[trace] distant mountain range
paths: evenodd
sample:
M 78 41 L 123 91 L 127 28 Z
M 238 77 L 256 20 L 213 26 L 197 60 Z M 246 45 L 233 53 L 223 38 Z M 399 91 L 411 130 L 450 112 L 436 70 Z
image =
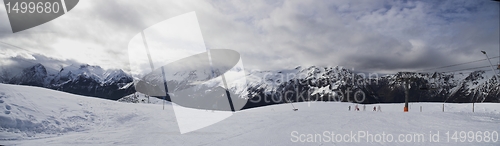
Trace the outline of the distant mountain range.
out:
M 304 68 L 299 66 L 292 70 L 272 71 L 258 71 L 250 72 L 247 77 L 248 96 L 250 100 L 254 99 L 259 102 L 250 102 L 246 107 L 252 107 L 279 103 L 309 101 L 331 101 L 358 102 L 367 104 L 374 103 L 401 103 L 405 101 L 405 87 L 403 82 L 405 78 L 411 78 L 409 91 L 409 102 L 450 102 L 459 103 L 482 102 L 500 102 L 500 87 L 498 78 L 496 76 L 488 78 L 484 71 L 475 71 L 467 74 L 463 73 L 425 73 L 401 72 L 394 74 L 377 77 L 373 76 L 370 79 L 370 74 L 356 73 L 341 67 L 319 67 L 313 66 Z M 272 98 L 267 101 L 257 100 L 262 97 Z M 289 100 L 278 100 L 284 98 Z
M 128 75 L 122 70 L 105 70 L 98 66 L 92 66 L 84 64 L 82 65 L 72 65 L 65 67 L 58 71 L 48 68 L 41 64 L 34 64 L 36 65 L 23 69 L 20 73 L 13 75 L 9 75 L 3 74 L 3 83 L 33 86 L 42 87 L 67 92 L 80 95 L 90 96 L 114 100 L 117 100 L 125 96 L 135 92 L 132 77 Z M 7 78 L 4 76 L 9 76 L 12 78 Z
M 498 77 L 486 77 L 484 70 L 467 73 L 419 73 L 405 72 L 377 77 L 373 76 L 370 78 L 369 74 L 359 74 L 341 67 L 318 67 L 314 66 L 304 67 L 299 66 L 293 69 L 277 71 L 246 71 L 246 83 L 230 85 L 228 90 L 242 99 L 248 99 L 249 101 L 244 108 L 249 108 L 280 103 L 310 101 L 316 100 L 323 101 L 334 101 L 370 103 L 399 103 L 404 102 L 405 88 L 401 81 L 405 78 L 411 78 L 409 93 L 409 101 L 414 102 L 455 102 L 459 103 L 472 102 L 500 102 L 500 89 Z M 34 86 L 47 88 L 82 95 L 116 100 L 136 92 L 133 78 L 122 70 L 105 70 L 98 66 L 82 65 L 73 65 L 64 67 L 59 71 L 45 68 L 41 63 L 27 68 L 20 73 L 13 75 L 0 74 L 3 83 Z M 191 87 L 193 82 L 187 80 L 194 80 L 214 73 L 209 71 L 194 71 L 183 73 L 177 73 L 169 75 L 168 83 L 184 88 Z M 195 89 L 204 92 L 192 92 L 196 94 L 218 91 L 220 83 L 214 83 L 207 86 L 203 86 Z M 196 98 L 202 98 L 204 95 L 196 95 Z M 156 81 L 162 81 L 157 77 Z

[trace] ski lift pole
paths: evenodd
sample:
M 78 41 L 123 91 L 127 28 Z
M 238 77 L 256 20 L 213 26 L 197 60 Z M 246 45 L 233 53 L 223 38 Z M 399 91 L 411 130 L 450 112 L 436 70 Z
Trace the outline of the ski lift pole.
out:
M 399 80 L 400 84 L 402 82 L 405 92 L 405 103 L 404 112 L 408 112 L 409 93 L 409 91 L 411 87 L 411 81 L 415 81 L 416 79 L 415 77 L 411 77 L 407 71 L 405 76 L 405 72 L 404 74 L 403 72 L 402 79 Z
M 409 90 L 408 92 L 409 88 L 409 83 L 405 82 L 405 86 L 404 84 L 405 88 L 405 103 L 404 112 L 408 112 L 408 108 L 409 96 Z
M 293 109 L 291 110 L 296 111 L 298 110 L 298 109 L 294 107 L 294 106 L 291 100 L 289 100 L 287 101 L 291 104 Z M 298 79 L 294 80 L 294 84 L 295 82 L 294 86 L 297 90 L 298 92 L 298 87 L 296 87 L 298 81 L 296 80 Z M 298 98 L 297 96 L 297 100 L 298 102 Z M 286 99 L 286 96 L 284 98 Z M 285 100 L 285 102 L 286 101 L 288 100 Z
M 297 111 L 298 109 L 295 108 L 292 102 L 292 101 L 287 99 L 286 96 L 282 97 L 286 100 L 284 101 L 290 103 L 291 106 L 292 104 L 292 109 L 293 111 Z
M 442 112 L 446 111 L 445 110 L 445 104 L 443 102 L 442 107 Z
M 295 111 L 299 110 L 295 108 L 292 102 L 289 103 L 292 105 L 294 111 Z
M 474 106 L 475 102 L 474 100 L 472 108 L 472 112 L 474 112 L 474 110 L 475 104 Z

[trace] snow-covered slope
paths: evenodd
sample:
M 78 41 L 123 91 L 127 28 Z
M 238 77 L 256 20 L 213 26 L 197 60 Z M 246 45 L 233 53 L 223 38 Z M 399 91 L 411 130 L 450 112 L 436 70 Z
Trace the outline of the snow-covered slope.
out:
M 256 108 L 235 112 L 233 116 L 220 122 L 205 128 L 185 134 L 180 134 L 173 111 L 172 104 L 166 104 L 164 111 L 161 104 L 140 104 L 126 103 L 70 94 L 36 87 L 0 84 L 0 145 L 148 145 L 499 145 L 500 141 L 487 143 L 467 142 L 446 142 L 446 132 L 463 131 L 491 131 L 500 132 L 500 108 L 499 104 L 491 103 L 475 104 L 475 113 L 471 112 L 473 104 L 445 104 L 445 112 L 442 112 L 442 103 L 416 103 L 410 104 L 410 113 L 402 113 L 403 104 L 374 104 L 366 105 L 366 111 L 363 111 L 363 106 L 359 104 L 360 112 L 348 111 L 348 106 L 355 107 L 353 103 L 323 102 L 313 102 L 293 103 L 300 111 L 293 112 L 291 104 L 282 104 Z M 325 131 L 341 134 L 348 134 L 363 131 L 375 134 L 394 134 L 394 142 L 367 142 L 364 138 L 359 142 L 335 142 L 319 140 L 312 142 L 294 142 L 300 134 L 316 134 L 323 135 Z M 399 134 L 418 134 L 423 133 L 425 142 L 396 142 Z M 435 133 L 439 132 L 440 143 L 429 143 L 430 132 Z M 383 112 L 371 112 L 372 106 L 380 106 Z M 422 105 L 423 112 L 419 112 Z
M 154 97 L 149 96 L 145 94 L 138 92 L 137 92 L 130 95 L 124 97 L 116 101 L 118 101 L 119 102 L 134 103 L 138 103 L 155 104 L 164 104 L 164 100 Z M 168 102 L 167 100 L 166 102 Z

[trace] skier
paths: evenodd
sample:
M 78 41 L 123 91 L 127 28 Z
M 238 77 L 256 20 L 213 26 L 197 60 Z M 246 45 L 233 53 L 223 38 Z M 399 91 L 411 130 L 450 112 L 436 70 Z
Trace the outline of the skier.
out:
M 351 106 L 349 106 L 348 108 L 349 112 L 351 110 Z
M 359 111 L 358 105 L 355 105 L 355 110 L 358 111 Z
M 380 104 L 378 107 L 378 111 L 381 112 L 382 112 L 381 109 Z
M 363 111 L 366 111 L 366 105 L 363 105 Z
M 373 111 L 376 111 L 376 106 L 374 106 L 373 109 Z

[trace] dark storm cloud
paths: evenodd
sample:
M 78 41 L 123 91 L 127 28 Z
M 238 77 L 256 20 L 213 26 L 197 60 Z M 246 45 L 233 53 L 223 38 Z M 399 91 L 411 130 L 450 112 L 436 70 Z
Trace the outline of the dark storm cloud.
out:
M 314 10 L 309 15 L 307 11 L 297 11 L 298 5 L 290 6 L 290 12 L 285 11 L 287 7 L 283 8 L 284 13 L 278 13 L 274 22 L 279 24 L 269 28 L 274 28 L 281 25 L 287 34 L 281 34 L 273 38 L 282 38 L 287 41 L 278 44 L 290 43 L 297 47 L 287 46 L 287 50 L 295 50 L 291 52 L 305 52 L 298 57 L 314 64 L 331 63 L 365 70 L 392 71 L 413 71 L 425 68 L 447 65 L 454 63 L 475 60 L 485 58 L 480 52 L 481 48 L 493 54 L 498 53 L 498 6 L 486 1 L 481 1 L 463 5 L 459 2 L 445 2 L 439 3 L 415 1 L 411 2 L 389 2 L 385 4 L 373 7 L 365 6 L 361 3 L 341 5 L 334 4 L 311 5 L 310 9 Z M 351 11 L 358 10 L 362 6 L 365 11 Z M 291 21 L 277 21 L 287 19 Z M 290 52 L 289 57 L 294 55 Z M 279 15 L 283 17 L 278 19 Z M 303 5 L 299 6 L 308 7 Z

